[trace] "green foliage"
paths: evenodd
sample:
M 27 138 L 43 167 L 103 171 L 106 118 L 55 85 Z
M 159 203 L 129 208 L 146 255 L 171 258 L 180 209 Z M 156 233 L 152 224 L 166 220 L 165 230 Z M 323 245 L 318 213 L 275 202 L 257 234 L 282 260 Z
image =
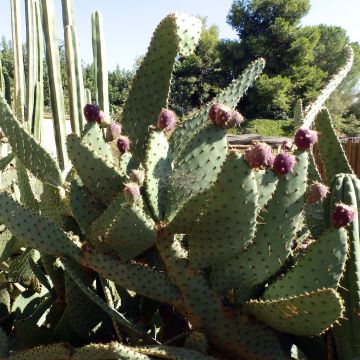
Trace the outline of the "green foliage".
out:
M 281 120 L 259 119 L 256 119 L 248 121 L 244 124 L 244 130 L 243 128 L 244 133 L 253 134 L 257 134 L 265 136 L 284 136 L 291 137 L 294 132 L 294 128 L 291 120 Z
M 297 98 L 302 98 L 306 104 L 314 100 L 325 83 L 344 63 L 347 56 L 346 46 L 350 43 L 345 31 L 339 27 L 323 25 L 307 27 L 299 27 L 300 20 L 310 9 L 310 0 L 268 0 L 264 1 L 254 0 L 235 0 L 228 15 L 228 22 L 236 31 L 241 41 L 223 41 L 221 45 L 222 60 L 223 68 L 235 76 L 248 61 L 260 56 L 265 58 L 267 62 L 265 73 L 256 83 L 256 87 L 250 90 L 248 96 L 242 101 L 241 106 L 246 116 L 250 118 L 258 117 L 283 118 L 291 117 L 293 107 Z

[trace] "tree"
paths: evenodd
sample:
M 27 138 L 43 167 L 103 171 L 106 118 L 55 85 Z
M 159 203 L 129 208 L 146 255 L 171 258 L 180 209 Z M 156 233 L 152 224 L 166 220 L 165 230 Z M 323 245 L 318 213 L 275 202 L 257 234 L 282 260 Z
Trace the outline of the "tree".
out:
M 256 86 L 249 90 L 248 96 L 243 99 L 240 105 L 241 109 L 247 117 L 285 118 L 291 116 L 294 103 L 298 98 L 304 99 L 305 105 L 310 102 L 317 96 L 327 80 L 344 64 L 346 57 L 346 45 L 350 42 L 344 30 L 338 27 L 322 25 L 307 27 L 300 27 L 300 20 L 310 9 L 309 0 L 237 0 L 233 2 L 228 17 L 228 23 L 237 31 L 240 41 L 222 41 L 221 48 L 223 64 L 231 76 L 236 77 L 249 62 L 259 57 L 264 57 L 266 61 L 266 67 L 264 73 L 256 82 Z

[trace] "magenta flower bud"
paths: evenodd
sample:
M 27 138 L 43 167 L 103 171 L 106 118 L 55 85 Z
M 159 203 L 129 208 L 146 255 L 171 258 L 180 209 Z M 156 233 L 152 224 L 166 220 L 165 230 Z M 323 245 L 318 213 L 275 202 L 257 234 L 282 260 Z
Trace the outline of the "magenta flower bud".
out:
M 130 147 L 130 141 L 128 137 L 124 136 L 120 136 L 117 140 L 117 146 L 118 150 L 122 153 L 129 151 Z
M 83 111 L 85 118 L 88 122 L 99 122 L 100 114 L 100 109 L 98 105 L 92 104 L 86 104 L 83 110 Z
M 122 131 L 122 127 L 120 124 L 113 122 L 107 126 L 106 137 L 107 141 L 109 142 L 114 140 L 120 137 Z
M 255 169 L 256 168 L 268 168 L 272 166 L 274 159 L 274 155 L 273 155 L 271 146 L 265 143 L 259 143 L 246 150 L 244 155 L 245 159 L 251 168 Z
M 318 132 L 309 129 L 303 128 L 299 128 L 301 129 L 298 129 L 295 135 L 294 142 L 298 149 L 304 150 L 308 150 L 310 147 L 316 143 L 318 138 L 317 133 Z
M 275 157 L 273 165 L 273 170 L 279 175 L 285 175 L 292 171 L 295 165 L 296 161 L 296 159 L 294 155 L 290 155 L 285 153 L 280 153 Z
M 176 118 L 174 112 L 170 110 L 166 109 L 162 109 L 158 117 L 157 123 L 157 127 L 165 132 L 168 132 L 174 129 L 176 122 Z
M 140 192 L 140 188 L 138 184 L 134 183 L 126 183 L 123 190 L 123 193 L 127 202 L 131 205 L 132 205 L 140 200 L 141 196 Z
M 329 192 L 329 188 L 325 185 L 319 182 L 315 182 L 310 186 L 306 200 L 308 204 L 312 204 L 318 202 L 319 202 L 325 198 Z
M 344 227 L 346 226 L 353 221 L 355 216 L 356 210 L 352 207 L 342 203 L 337 203 L 339 204 L 336 204 L 332 214 L 332 218 L 333 224 L 336 228 Z

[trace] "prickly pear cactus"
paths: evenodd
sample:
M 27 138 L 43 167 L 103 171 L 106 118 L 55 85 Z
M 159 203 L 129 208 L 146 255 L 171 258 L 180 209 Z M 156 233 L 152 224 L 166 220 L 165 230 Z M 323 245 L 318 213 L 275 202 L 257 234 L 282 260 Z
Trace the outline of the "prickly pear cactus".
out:
M 227 148 L 226 128 L 241 124 L 243 117 L 234 110 L 240 98 L 261 72 L 265 64 L 263 58 L 249 64 L 244 73 L 210 103 L 186 117 L 180 126 L 167 103 L 172 71 L 177 56 L 190 54 L 195 48 L 201 31 L 201 22 L 197 18 L 179 13 L 169 14 L 155 30 L 148 51 L 137 72 L 127 99 L 121 125 L 109 121 L 102 22 L 98 11 L 93 14 L 93 41 L 99 105 L 89 104 L 80 109 L 86 90 L 71 83 L 71 117 L 73 133 L 64 138 L 62 118 L 62 94 L 59 84 L 58 54 L 53 53 L 55 34 L 52 1 L 44 1 L 44 28 L 52 93 L 58 162 L 41 147 L 36 127 L 20 123 L 0 91 L 0 125 L 9 141 L 18 179 L 7 183 L 0 192 L 1 248 L 0 297 L 1 331 L 0 353 L 10 359 L 146 359 L 157 358 L 180 359 L 289 359 L 292 344 L 302 345 L 297 340 L 328 333 L 337 321 L 352 329 L 357 320 L 350 315 L 358 308 L 356 294 L 355 256 L 358 222 L 355 216 L 357 181 L 352 175 L 335 175 L 329 196 L 312 197 L 307 193 L 315 164 L 310 154 L 317 137 L 315 132 L 301 127 L 295 137 L 296 151 L 284 148 L 277 155 L 269 146 L 256 144 L 244 154 Z M 63 5 L 69 77 L 74 81 L 81 78 L 72 1 L 64 0 Z M 307 201 L 324 203 L 323 225 L 316 237 L 303 230 Z M 352 331 L 350 344 L 337 325 L 333 330 L 337 346 L 345 353 L 358 341 L 356 330 Z M 353 214 L 340 223 L 333 213 L 339 204 Z M 29 9 L 29 19 L 41 18 L 36 0 Z M 29 38 L 37 40 L 41 24 L 38 20 L 29 31 Z M 191 336 L 190 331 L 202 334 L 200 346 L 184 339 Z M 9 172 L 12 159 L 3 160 L 3 176 Z M 316 123 L 322 126 L 324 113 L 319 113 Z M 345 285 L 351 288 L 350 296 L 342 290 Z M 38 78 L 39 68 L 28 81 Z

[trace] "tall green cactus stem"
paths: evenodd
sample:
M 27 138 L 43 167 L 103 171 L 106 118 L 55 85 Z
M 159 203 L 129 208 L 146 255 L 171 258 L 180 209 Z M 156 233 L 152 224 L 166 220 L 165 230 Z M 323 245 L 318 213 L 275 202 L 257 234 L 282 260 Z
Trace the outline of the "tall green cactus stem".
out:
M 74 5 L 74 1 L 72 0 L 62 0 L 62 8 L 63 24 L 64 28 L 69 25 L 75 27 Z
M 65 169 L 68 161 L 66 149 L 66 131 L 64 101 L 60 68 L 60 64 L 59 51 L 56 32 L 55 15 L 54 3 L 53 0 L 42 0 L 43 25 L 46 47 L 46 56 L 49 80 L 54 131 L 58 161 L 61 169 Z
M 338 73 L 333 76 L 332 78 L 322 91 L 314 103 L 308 105 L 305 109 L 305 116 L 303 122 L 303 127 L 310 128 L 317 114 L 330 96 L 336 88 L 337 88 L 348 73 L 350 71 L 354 61 L 354 52 L 351 46 L 348 44 L 348 58 L 346 63 L 344 67 L 340 69 Z
M 95 71 L 96 87 L 97 94 L 96 95 L 97 102 L 105 114 L 109 115 L 110 110 L 109 107 L 108 82 L 108 77 L 106 61 L 105 50 L 105 45 L 103 23 L 103 19 L 101 13 L 98 11 L 94 11 L 91 18 L 92 22 L 92 37 L 93 51 Z
M 318 114 L 315 119 L 315 127 L 319 134 L 318 144 L 327 179 L 329 180 L 338 173 L 353 173 L 346 156 L 344 151 L 336 135 L 335 130 L 332 124 L 331 117 L 327 109 L 323 108 Z
M 35 104 L 33 120 L 32 127 L 32 133 L 34 134 L 34 138 L 41 143 L 42 124 L 44 116 L 44 95 L 43 72 L 44 74 L 43 65 L 43 57 L 44 53 L 43 44 L 43 31 L 41 15 L 40 6 L 39 0 L 35 2 L 36 27 L 37 31 L 36 38 L 37 60 L 37 81 L 35 87 Z
M 341 282 L 340 292 L 345 302 L 346 311 L 343 319 L 340 320 L 340 324 L 335 326 L 333 332 L 335 337 L 336 351 L 339 360 L 354 359 L 360 356 L 360 349 L 358 345 L 360 344 L 360 253 L 360 239 L 359 234 L 360 214 L 358 213 L 353 222 L 348 225 L 347 230 L 349 237 L 349 255 L 344 276 Z M 338 174 L 333 180 L 331 188 L 331 193 L 324 205 L 326 211 L 327 221 L 330 222 L 330 218 L 334 204 L 334 202 L 342 202 L 355 208 L 359 208 L 360 200 L 360 181 L 355 175 L 347 174 Z
M 28 124 L 31 129 L 33 121 L 34 105 L 34 100 L 35 88 L 37 80 L 37 57 L 38 55 L 36 38 L 37 34 L 37 28 L 36 15 L 35 2 L 32 0 L 25 0 L 26 18 L 26 46 L 27 58 L 27 71 L 26 86 L 27 84 L 25 107 L 25 120 Z
M 86 88 L 84 90 L 85 95 L 84 93 L 85 103 L 92 103 L 92 98 L 90 89 Z
M 3 97 L 5 96 L 5 82 L 3 72 L 2 63 L 0 58 L 0 91 Z
M 64 35 L 66 51 L 65 53 L 66 57 L 67 75 L 69 90 L 70 114 L 71 125 L 73 133 L 80 134 L 84 125 L 84 121 L 83 110 L 85 97 L 81 61 L 75 24 L 74 7 L 73 0 L 62 0 L 63 18 L 64 29 L 65 35 Z
M 19 121 L 24 121 L 24 101 L 25 93 L 24 91 L 25 87 L 22 44 L 20 23 L 21 25 L 20 6 L 20 0 L 11 0 L 11 11 L 12 37 L 14 52 L 13 50 L 14 60 L 14 101 L 15 107 L 17 106 L 20 113 L 19 116 Z
M 168 104 L 168 100 L 169 86 L 174 65 L 177 55 L 187 55 L 193 52 L 198 42 L 202 25 L 200 19 L 179 13 L 174 13 L 169 15 L 161 21 L 154 33 L 147 53 L 135 75 L 124 109 L 122 121 L 125 133 L 127 133 L 132 141 L 132 152 L 136 158 L 142 160 L 144 157 L 144 147 L 148 133 L 148 125 L 156 125 L 156 120 L 162 108 L 166 108 Z

